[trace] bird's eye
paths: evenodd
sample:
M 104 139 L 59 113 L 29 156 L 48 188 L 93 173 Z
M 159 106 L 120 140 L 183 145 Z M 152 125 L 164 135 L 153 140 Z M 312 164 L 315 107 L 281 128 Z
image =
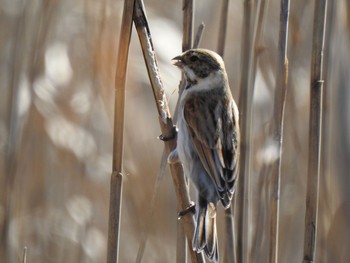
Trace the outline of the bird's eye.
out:
M 190 58 L 191 61 L 194 62 L 198 60 L 198 57 L 196 55 L 192 55 Z

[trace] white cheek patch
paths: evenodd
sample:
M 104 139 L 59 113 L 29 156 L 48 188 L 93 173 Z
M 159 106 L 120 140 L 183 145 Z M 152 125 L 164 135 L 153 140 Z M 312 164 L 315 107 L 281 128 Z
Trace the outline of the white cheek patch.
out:
M 224 82 L 224 77 L 220 71 L 211 72 L 208 76 L 204 78 L 200 78 L 196 76 L 193 70 L 187 66 L 185 66 L 184 69 L 186 76 L 190 81 L 195 83 L 191 85 L 191 91 L 209 90 L 210 89 L 217 87 L 222 87 L 222 86 Z
M 187 66 L 185 66 L 184 69 L 185 73 L 188 79 L 189 78 L 192 82 L 193 80 L 193 82 L 197 80 L 197 76 L 195 74 L 192 69 L 191 69 Z
M 222 74 L 218 71 L 214 72 L 213 72 L 203 79 L 199 79 L 196 85 L 192 86 L 198 91 L 203 90 L 210 90 L 210 89 L 223 87 L 224 83 L 224 80 Z

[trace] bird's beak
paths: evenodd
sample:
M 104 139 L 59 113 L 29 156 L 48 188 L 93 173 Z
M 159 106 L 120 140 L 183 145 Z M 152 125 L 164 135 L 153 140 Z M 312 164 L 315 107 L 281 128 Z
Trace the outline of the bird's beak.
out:
M 180 55 L 175 57 L 171 60 L 173 61 L 173 65 L 178 66 L 176 67 L 182 68 L 184 65 L 183 57 Z

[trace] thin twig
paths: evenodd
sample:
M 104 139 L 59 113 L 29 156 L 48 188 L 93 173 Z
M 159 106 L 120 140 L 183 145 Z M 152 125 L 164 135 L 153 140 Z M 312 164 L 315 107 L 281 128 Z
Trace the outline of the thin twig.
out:
M 135 4 L 134 21 L 139 38 L 143 53 L 150 81 L 159 116 L 159 122 L 163 138 L 167 138 L 164 142 L 167 155 L 176 147 L 175 132 L 164 90 L 159 73 L 157 61 L 145 12 L 142 0 L 136 0 Z M 181 164 L 177 163 L 178 164 L 171 164 L 170 169 L 174 184 L 177 198 L 178 208 L 181 212 L 192 205 L 187 188 L 186 183 Z M 194 217 L 191 213 L 187 213 L 181 218 L 189 245 L 191 246 L 195 225 Z M 204 262 L 203 252 L 198 254 L 191 249 L 190 252 L 192 263 L 199 262 Z
M 279 218 L 280 188 L 281 168 L 283 133 L 283 123 L 285 107 L 287 86 L 288 82 L 288 69 L 287 48 L 288 32 L 289 12 L 290 0 L 282 0 L 280 10 L 280 20 L 279 39 L 277 61 L 277 67 L 275 89 L 274 110 L 272 126 L 273 146 L 276 147 L 278 154 L 277 158 L 270 163 L 271 167 L 272 187 L 270 211 L 270 235 L 269 258 L 269 263 L 277 263 L 278 257 L 278 240 Z
M 315 1 L 314 17 L 313 40 L 311 70 L 310 97 L 310 109 L 309 132 L 309 146 L 308 169 L 307 191 L 306 202 L 305 227 L 303 263 L 307 263 L 314 262 L 316 247 L 317 223 L 318 200 L 321 148 L 322 109 L 323 79 L 323 61 L 324 41 L 326 22 L 326 12 L 327 0 Z
M 202 38 L 203 32 L 205 28 L 205 25 L 203 21 L 198 27 L 197 31 L 193 45 L 193 48 L 198 48 L 200 44 L 200 42 Z
M 123 177 L 122 173 L 123 151 L 124 110 L 125 106 L 125 84 L 130 41 L 131 35 L 132 23 L 134 4 L 134 0 L 125 0 L 122 21 L 117 62 L 115 85 L 115 104 L 114 127 L 113 157 L 112 164 L 112 171 L 110 185 L 110 197 L 108 234 L 107 263 L 114 263 L 118 262 L 120 227 L 121 204 L 122 196 L 122 181 Z
M 226 38 L 227 21 L 228 15 L 229 0 L 223 0 L 220 18 L 219 31 L 218 43 L 217 52 L 219 54 L 223 57 L 224 55 L 224 50 Z

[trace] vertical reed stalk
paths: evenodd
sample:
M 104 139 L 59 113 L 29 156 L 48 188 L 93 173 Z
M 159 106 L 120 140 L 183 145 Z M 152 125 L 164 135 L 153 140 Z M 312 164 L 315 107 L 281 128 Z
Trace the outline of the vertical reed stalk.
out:
M 221 11 L 220 21 L 219 28 L 219 33 L 218 42 L 217 53 L 221 55 L 223 58 L 224 54 L 225 44 L 226 38 L 227 22 L 229 6 L 229 0 L 223 0 Z
M 183 52 L 191 48 L 192 48 L 193 30 L 193 22 L 194 18 L 193 14 L 194 4 L 194 0 L 183 0 L 183 33 L 182 50 Z
M 309 132 L 309 146 L 308 171 L 306 205 L 305 222 L 304 251 L 303 258 L 303 263 L 309 263 L 314 262 L 316 247 L 317 223 L 318 200 L 320 167 L 321 149 L 322 108 L 323 80 L 323 59 L 324 41 L 326 22 L 326 14 L 327 0 L 320 0 L 315 2 L 314 17 L 313 40 L 312 50 L 311 71 L 310 96 L 310 109 Z
M 277 62 L 277 66 L 274 103 L 274 110 L 272 126 L 272 133 L 274 146 L 278 152 L 277 158 L 270 163 L 271 167 L 272 185 L 272 195 L 270 199 L 271 202 L 270 207 L 270 233 L 269 256 L 269 263 L 278 263 L 278 240 L 279 218 L 280 188 L 281 169 L 283 133 L 283 123 L 287 88 L 288 82 L 288 64 L 287 51 L 288 31 L 290 0 L 282 0 L 280 7 L 280 23 Z
M 332 90 L 328 88 L 329 89 L 324 89 L 322 96 L 322 131 L 321 142 L 322 148 L 320 166 L 320 177 L 319 181 L 320 187 L 319 192 L 325 202 L 321 202 L 319 213 L 318 215 L 320 219 L 319 224 L 320 229 L 319 231 L 321 235 L 319 239 L 320 243 L 318 244 L 320 257 L 323 258 L 327 258 L 329 254 L 328 248 L 331 241 L 327 238 L 328 228 L 326 222 L 327 218 L 331 213 L 331 193 L 329 185 L 329 182 L 331 170 L 332 151 L 334 142 L 332 134 L 333 120 L 331 116 L 333 110 L 331 106 L 332 102 Z M 326 18 L 327 22 L 326 25 L 325 34 L 324 53 L 325 53 L 323 65 L 323 75 L 326 83 L 330 83 L 332 76 L 331 72 L 334 65 L 333 61 L 331 58 L 331 48 L 334 44 L 334 32 L 335 2 L 331 1 L 327 3 Z
M 224 253 L 224 262 L 227 263 L 232 262 L 232 263 L 236 262 L 235 256 L 236 254 L 235 250 L 234 233 L 235 233 L 234 228 L 233 212 L 234 208 L 234 202 L 232 202 L 230 207 L 225 210 L 225 224 L 226 232 L 225 230 L 226 237 L 226 241 Z M 222 4 L 221 11 L 219 29 L 217 53 L 223 57 L 224 56 L 227 25 L 228 12 L 229 2 L 228 0 L 224 0 Z
M 18 110 L 19 100 L 19 89 L 18 91 L 21 69 L 21 65 L 23 65 L 23 54 L 25 39 L 24 29 L 25 29 L 25 12 L 24 10 L 18 19 L 15 32 L 15 43 L 12 47 L 12 57 L 11 66 L 9 73 L 10 80 L 9 83 L 9 94 L 8 99 L 10 102 L 6 122 L 8 126 L 8 135 L 6 147 L 5 177 L 4 184 L 1 188 L 4 194 L 4 198 L 3 202 L 4 206 L 4 213 L 0 237 L 4 244 L 0 248 L 0 255 L 3 255 L 3 260 L 10 263 L 13 262 L 13 256 L 10 247 L 10 226 L 14 211 L 14 200 L 13 200 L 16 177 L 17 177 L 16 173 L 18 161 L 18 150 L 21 140 L 21 133 Z
M 176 255 L 176 262 L 179 263 L 187 263 L 187 245 L 186 234 L 184 230 L 184 227 L 180 220 L 178 220 L 177 223 L 177 236 Z
M 135 4 L 134 21 L 139 38 L 143 53 L 151 85 L 159 116 L 159 122 L 163 138 L 167 138 L 164 141 L 166 153 L 168 154 L 176 147 L 175 131 L 171 117 L 163 86 L 158 69 L 158 65 L 145 12 L 142 0 L 136 0 Z M 181 164 L 178 163 L 170 165 L 170 169 L 174 184 L 177 198 L 178 207 L 179 211 L 183 211 L 192 206 L 187 188 L 187 184 L 183 172 Z M 192 247 L 192 238 L 195 226 L 194 216 L 190 213 L 186 213 L 181 219 L 183 224 L 189 246 Z M 201 262 L 205 262 L 204 259 L 203 253 L 196 253 L 191 249 L 189 250 L 192 263 Z
M 223 262 L 228 263 L 233 263 L 237 262 L 236 257 L 235 237 L 234 224 L 234 215 L 233 210 L 234 212 L 234 206 L 233 208 L 234 203 L 232 202 L 230 207 L 225 210 L 225 224 L 226 240 L 224 254 L 224 258 Z
M 248 196 L 250 165 L 250 135 L 252 116 L 252 103 L 253 87 L 250 86 L 251 68 L 251 63 L 253 51 L 252 46 L 252 18 L 253 0 L 244 0 L 244 11 L 242 37 L 241 68 L 241 72 L 240 95 L 238 103 L 240 114 L 241 144 L 240 143 L 239 179 L 236 196 L 237 195 L 235 207 L 235 212 L 237 220 L 237 239 L 236 243 L 237 249 L 237 263 L 247 263 L 245 256 L 248 244 Z
M 263 38 L 264 28 L 266 21 L 266 16 L 269 0 L 262 0 L 257 3 L 256 17 L 254 22 L 253 37 L 253 45 L 254 52 L 253 61 L 251 66 L 252 70 L 252 86 L 255 87 L 255 80 L 256 72 L 258 67 L 258 63 L 259 57 L 264 49 L 263 48 Z M 262 234 L 264 225 L 263 220 L 263 214 L 266 209 L 262 204 L 263 200 L 259 199 L 258 204 L 251 203 L 251 207 L 257 206 L 255 222 L 259 222 L 255 226 L 255 230 L 251 231 L 253 232 L 251 246 L 248 256 L 250 262 L 256 262 L 256 258 L 258 258 L 259 250 L 264 242 L 263 241 L 264 235 Z M 268 170 L 266 169 L 262 169 L 259 174 L 259 178 L 257 190 L 259 192 L 254 194 L 257 196 L 262 196 L 263 190 L 264 189 L 262 180 L 267 177 L 265 173 L 263 172 Z
M 121 30 L 120 34 L 118 55 L 117 62 L 115 84 L 115 104 L 114 127 L 113 157 L 112 164 L 112 171 L 110 185 L 110 200 L 109 215 L 108 236 L 107 259 L 107 263 L 114 263 L 118 262 L 119 247 L 120 225 L 122 194 L 122 181 L 123 177 L 122 172 L 123 150 L 124 115 L 125 101 L 125 86 L 129 48 L 131 33 L 134 4 L 134 0 L 125 0 L 123 13 Z
M 264 31 L 265 20 L 266 16 L 267 8 L 269 0 L 262 0 L 258 1 L 257 6 L 256 17 L 254 22 L 253 37 L 252 41 L 253 43 L 254 53 L 252 65 L 251 64 L 252 70 L 252 76 L 254 76 L 254 78 L 252 78 L 252 86 L 254 86 L 255 82 L 255 77 L 256 73 L 258 56 L 260 55 L 262 48 L 262 35 Z

